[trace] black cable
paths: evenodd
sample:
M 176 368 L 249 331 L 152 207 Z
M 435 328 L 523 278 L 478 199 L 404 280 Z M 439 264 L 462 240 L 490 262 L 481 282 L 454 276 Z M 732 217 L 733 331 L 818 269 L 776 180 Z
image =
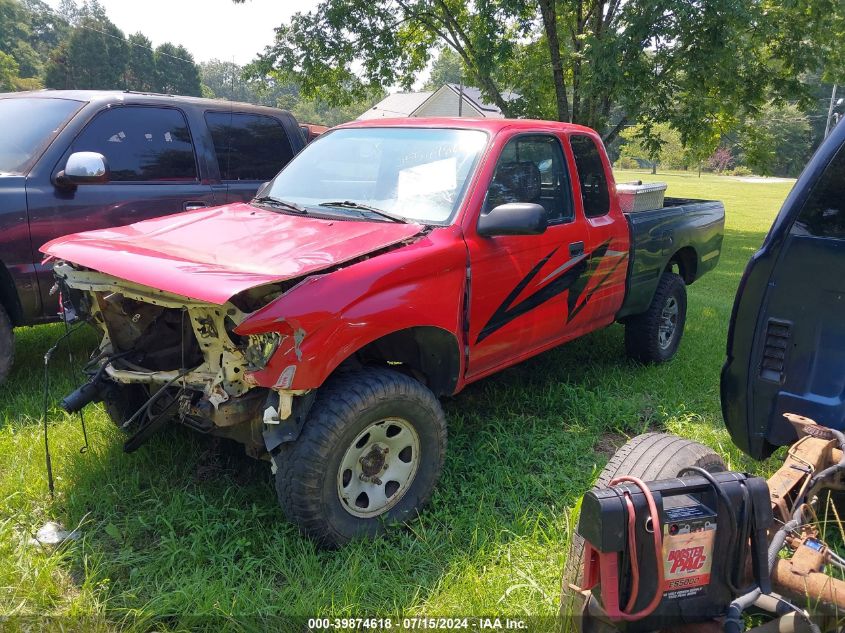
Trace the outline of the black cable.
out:
M 733 586 L 742 580 L 742 576 L 745 571 L 745 562 L 748 556 L 748 546 L 752 530 L 752 524 L 754 520 L 753 508 L 751 507 L 750 494 L 744 481 L 740 483 L 743 496 L 742 503 L 742 518 L 740 524 L 740 531 L 738 541 L 735 546 L 736 548 L 735 565 L 731 579 L 730 585 Z M 739 592 L 738 593 L 742 594 L 752 590 L 755 586 L 753 583 Z
M 84 454 L 88 452 L 89 448 L 89 444 L 86 425 L 83 411 L 80 409 L 78 413 L 84 442 L 83 446 L 79 450 L 80 454 Z M 66 335 L 69 331 L 69 324 L 67 318 L 67 311 L 64 304 L 64 294 L 60 293 L 60 307 Z M 70 345 L 68 342 L 67 347 L 69 365 L 72 367 L 74 363 L 73 353 Z M 63 287 L 67 288 L 66 283 Z
M 128 350 L 130 351 L 121 352 L 108 357 L 105 363 L 100 366 L 97 371 L 90 380 L 90 382 L 97 382 L 102 376 L 108 366 L 112 364 L 115 360 L 119 360 L 126 356 L 132 354 L 136 350 Z
M 185 389 L 181 387 L 171 401 L 156 415 L 153 414 L 151 408 L 147 410 L 146 414 L 148 419 L 146 423 L 137 430 L 124 444 L 124 452 L 130 453 L 136 450 L 154 433 L 159 429 L 166 420 L 165 415 L 173 405 L 178 403 L 178 401 Z
M 705 478 L 711 485 L 718 498 L 726 508 L 729 516 L 729 526 L 730 528 L 728 546 L 727 550 L 729 559 L 732 558 L 736 561 L 737 537 L 738 523 L 736 513 L 730 500 L 723 488 L 709 472 L 701 467 L 691 466 L 685 468 L 678 473 L 679 478 L 686 472 L 693 472 Z M 739 588 L 734 584 L 733 571 L 729 569 L 726 578 L 726 583 L 734 595 L 741 596 L 747 594 L 750 588 Z M 744 501 L 743 518 L 745 518 L 745 507 L 748 501 L 748 491 L 744 490 Z M 736 564 L 740 566 L 744 564 L 744 559 Z M 743 547 L 743 554 L 746 549 Z
M 798 529 L 802 523 L 802 508 L 800 504 L 795 511 L 791 520 L 783 524 L 773 536 L 769 546 L 768 555 L 768 561 L 770 572 L 774 567 L 777 561 L 780 550 L 783 548 L 788 533 Z
M 43 425 L 45 449 L 45 456 L 48 481 L 48 486 L 51 498 L 54 498 L 54 483 L 51 458 L 48 436 L 48 421 L 47 417 L 49 394 L 49 360 L 48 355 L 45 355 L 44 372 L 44 382 L 43 405 L 42 417 Z
M 170 379 L 157 391 L 127 420 L 123 423 L 122 428 L 127 429 L 137 418 L 150 409 L 152 405 L 157 401 L 169 386 L 192 371 L 192 369 L 186 369 L 177 373 L 177 375 Z
M 42 418 L 44 435 L 46 469 L 48 478 L 48 486 L 51 497 L 53 499 L 55 490 L 50 450 L 49 445 L 49 427 L 48 420 L 49 398 L 49 364 L 53 355 L 61 343 L 84 324 L 84 322 L 73 328 L 67 328 L 64 334 L 57 339 L 52 347 L 48 349 L 44 356 L 44 380 Z
M 108 355 L 108 351 L 101 351 L 94 356 L 89 357 L 89 359 L 83 367 L 82 372 L 87 375 L 89 375 L 89 373 L 96 364 L 97 363 Z
M 827 428 L 826 430 L 836 439 L 842 452 L 842 456 L 839 462 L 820 471 L 811 478 L 806 488 L 807 492 L 805 496 L 809 498 L 814 494 L 816 488 L 824 481 L 845 470 L 845 434 L 835 429 Z
M 739 596 L 730 603 L 723 622 L 723 630 L 727 633 L 742 633 L 745 629 L 742 619 L 743 612 L 747 609 L 759 598 L 762 593 L 758 587 L 751 591 Z
M 82 447 L 79 450 L 80 454 L 84 454 L 88 452 L 89 448 L 89 443 L 86 424 L 83 411 L 80 409 L 78 413 L 84 442 Z M 69 326 L 67 321 L 66 312 L 63 305 L 62 308 L 62 313 L 66 331 L 67 331 Z M 73 366 L 73 354 L 70 346 L 68 343 L 68 355 L 69 363 Z

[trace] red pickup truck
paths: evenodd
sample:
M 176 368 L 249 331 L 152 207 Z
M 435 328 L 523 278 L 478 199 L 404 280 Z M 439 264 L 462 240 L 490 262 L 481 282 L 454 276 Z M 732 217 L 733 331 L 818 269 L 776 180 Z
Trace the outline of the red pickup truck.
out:
M 443 466 L 447 424 L 437 396 L 458 393 L 465 385 L 555 346 L 621 320 L 628 353 L 641 361 L 668 361 L 678 348 L 686 314 L 686 287 L 717 264 L 721 248 L 725 210 L 719 202 L 668 199 L 661 209 L 622 213 L 608 158 L 595 131 L 563 123 L 521 120 L 405 119 L 354 123 L 334 129 L 311 143 L 251 201 L 164 217 L 118 228 L 75 234 L 52 241 L 42 249 L 53 260 L 67 316 L 89 320 L 104 336 L 88 368 L 91 379 L 63 401 L 68 412 L 100 399 L 114 421 L 132 434 L 124 447 L 130 452 L 164 424 L 175 422 L 242 441 L 248 453 L 272 462 L 280 503 L 291 520 L 324 545 L 337 545 L 356 535 L 378 533 L 387 522 L 407 519 L 428 501 Z

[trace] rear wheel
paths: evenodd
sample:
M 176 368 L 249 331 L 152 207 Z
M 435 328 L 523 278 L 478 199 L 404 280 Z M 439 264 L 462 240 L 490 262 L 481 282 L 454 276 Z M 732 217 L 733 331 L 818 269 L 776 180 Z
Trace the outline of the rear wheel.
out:
M 299 438 L 293 443 L 284 445 L 273 457 L 276 468 L 276 486 L 280 504 L 288 517 L 306 534 L 325 546 L 336 547 L 357 536 L 372 536 L 383 532 L 387 524 L 411 519 L 429 500 L 443 467 L 446 444 L 446 420 L 440 404 L 432 392 L 418 381 L 392 370 L 372 368 L 336 376 L 321 389 Z
M 594 488 L 606 487 L 614 478 L 625 475 L 634 476 L 647 482 L 676 477 L 683 469 L 694 466 L 703 468 L 710 472 L 720 472 L 726 470 L 726 465 L 717 453 L 705 445 L 667 433 L 648 433 L 633 438 L 617 451 L 599 475 Z M 584 539 L 573 532 L 564 571 L 561 601 L 561 615 L 567 617 L 580 616 L 584 607 L 583 598 L 569 588 L 570 584 L 582 587 L 583 573 Z
M 5 309 L 0 304 L 0 385 L 5 381 L 13 365 L 15 348 L 15 341 L 13 327 Z
M 682 278 L 675 273 L 664 273 L 659 280 L 655 294 L 647 311 L 641 314 L 629 317 L 625 323 L 625 346 L 628 356 L 643 363 L 660 363 L 668 361 L 676 354 L 683 334 L 687 308 L 686 286 Z

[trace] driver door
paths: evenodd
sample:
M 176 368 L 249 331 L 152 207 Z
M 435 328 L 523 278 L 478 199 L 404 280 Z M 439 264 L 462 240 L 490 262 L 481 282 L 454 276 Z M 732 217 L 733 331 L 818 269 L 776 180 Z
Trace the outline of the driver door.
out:
M 535 133 L 516 135 L 503 147 L 485 198 L 482 214 L 502 204 L 518 202 L 541 204 L 547 212 L 548 229 L 541 235 L 507 235 L 484 237 L 476 234 L 467 238 L 471 265 L 468 342 L 470 349 L 467 379 L 479 378 L 569 336 L 577 336 L 578 328 L 572 326 L 568 290 L 577 285 L 588 265 L 586 254 L 591 250 L 590 238 L 584 222 L 576 216 L 572 197 L 571 172 L 559 137 L 553 134 Z

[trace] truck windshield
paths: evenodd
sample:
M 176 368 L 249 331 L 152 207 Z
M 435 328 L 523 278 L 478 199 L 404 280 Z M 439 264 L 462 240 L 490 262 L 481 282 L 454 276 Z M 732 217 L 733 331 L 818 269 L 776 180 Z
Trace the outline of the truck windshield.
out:
M 307 146 L 275 179 L 266 195 L 304 207 L 318 207 L 322 213 L 330 209 L 334 212 L 382 220 L 376 213 L 367 214 L 366 206 L 406 220 L 430 224 L 447 224 L 460 204 L 472 171 L 488 138 L 483 131 L 430 128 L 351 128 L 337 130 L 320 137 Z
M 0 136 L 0 174 L 24 174 L 35 160 L 72 115 L 81 107 L 82 103 L 78 101 L 50 98 L 9 98 L 0 100 L 0 121 L 4 130 Z

